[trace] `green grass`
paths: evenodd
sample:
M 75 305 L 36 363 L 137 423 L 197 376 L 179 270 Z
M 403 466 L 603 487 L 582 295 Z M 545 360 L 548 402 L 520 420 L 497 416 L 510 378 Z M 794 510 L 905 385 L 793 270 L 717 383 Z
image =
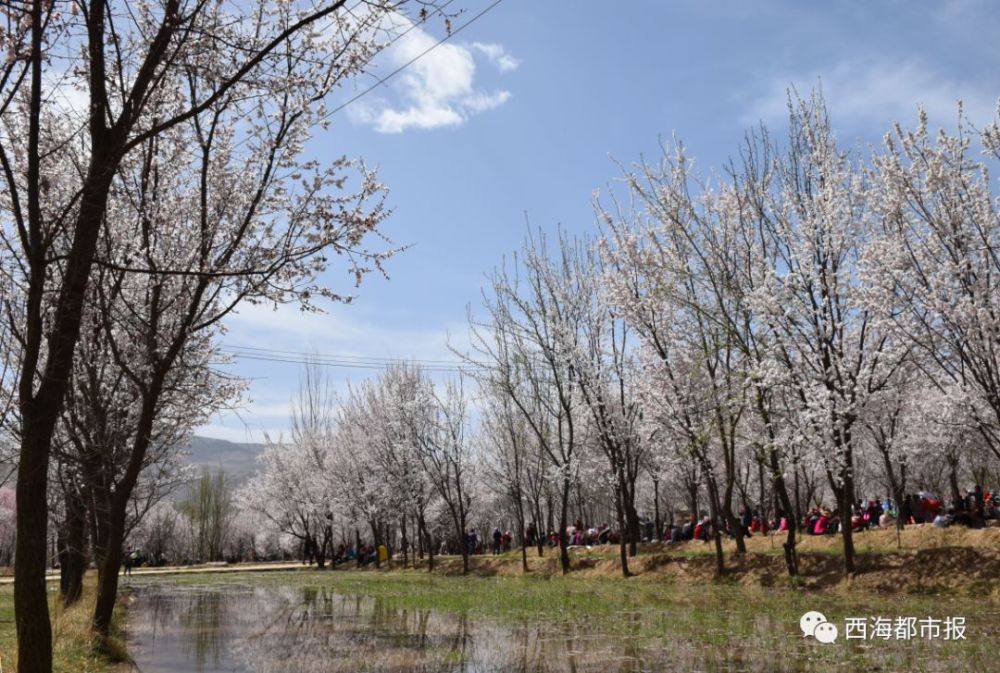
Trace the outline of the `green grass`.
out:
M 113 671 L 118 664 L 128 658 L 120 635 L 124 627 L 125 611 L 121 603 L 115 611 L 112 636 L 107 644 L 108 654 L 98 653 L 89 628 L 94 602 L 94 586 L 92 580 L 85 583 L 83 600 L 67 610 L 63 610 L 55 585 L 49 584 L 49 607 L 53 628 L 53 673 L 104 673 Z M 16 628 L 14 618 L 13 585 L 0 586 L 0 654 L 4 673 L 15 671 L 17 661 Z

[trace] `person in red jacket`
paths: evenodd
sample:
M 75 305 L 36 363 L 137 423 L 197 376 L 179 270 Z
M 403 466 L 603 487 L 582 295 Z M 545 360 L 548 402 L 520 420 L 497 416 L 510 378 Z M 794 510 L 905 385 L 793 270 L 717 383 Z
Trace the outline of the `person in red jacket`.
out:
M 824 510 L 822 514 L 816 523 L 813 532 L 816 535 L 823 535 L 830 531 L 830 515 L 829 511 Z

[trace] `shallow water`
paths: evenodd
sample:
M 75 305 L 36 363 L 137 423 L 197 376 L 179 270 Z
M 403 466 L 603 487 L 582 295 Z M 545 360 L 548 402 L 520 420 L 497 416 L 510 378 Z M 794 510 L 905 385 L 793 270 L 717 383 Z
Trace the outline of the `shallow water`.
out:
M 142 673 L 335 673 L 346 672 L 549 673 L 636 673 L 640 671 L 768 671 L 849 670 L 913 671 L 962 670 L 963 665 L 938 650 L 914 652 L 911 645 L 900 648 L 877 643 L 822 645 L 804 642 L 788 624 L 774 622 L 767 614 L 755 614 L 749 623 L 737 624 L 722 614 L 712 623 L 701 623 L 696 636 L 684 621 L 689 617 L 676 608 L 659 611 L 622 611 L 617 617 L 613 637 L 602 632 L 608 625 L 582 617 L 564 621 L 502 621 L 456 612 L 400 607 L 392 599 L 340 594 L 328 588 L 280 586 L 185 586 L 167 583 L 138 586 L 128 625 L 130 651 Z
M 280 587 L 192 587 L 155 585 L 139 588 L 129 616 L 129 648 L 142 673 L 269 673 L 273 672 L 300 673 L 354 671 L 478 673 L 572 671 L 632 672 L 661 669 L 671 658 L 661 644 L 637 637 L 605 637 L 580 625 L 568 632 L 528 625 L 506 624 L 462 614 L 394 607 L 384 599 L 341 595 L 324 589 Z M 727 666 L 711 666 L 710 670 L 773 670 L 768 667 L 748 669 L 731 660 Z M 674 670 L 703 670 L 711 664 L 689 660 Z

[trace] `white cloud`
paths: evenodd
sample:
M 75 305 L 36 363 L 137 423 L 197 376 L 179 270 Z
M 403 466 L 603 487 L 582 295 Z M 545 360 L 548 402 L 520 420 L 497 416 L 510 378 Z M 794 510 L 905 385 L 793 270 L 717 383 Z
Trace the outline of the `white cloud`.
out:
M 419 27 L 404 24 L 393 27 L 403 35 L 387 52 L 388 67 L 406 67 L 387 84 L 395 100 L 379 99 L 359 100 L 348 109 L 354 121 L 371 125 L 380 133 L 399 133 L 411 128 L 430 129 L 461 125 L 473 115 L 495 108 L 509 100 L 511 93 L 505 90 L 486 92 L 476 86 L 476 62 L 472 48 L 480 52 L 503 73 L 517 67 L 517 61 L 503 50 L 502 45 L 476 43 L 473 47 L 452 43 L 442 43 L 424 55 L 438 40 Z
M 485 55 L 494 66 L 502 73 L 510 72 L 516 69 L 520 64 L 519 60 L 507 53 L 502 44 L 473 42 L 471 46 Z
M 499 106 L 506 102 L 511 96 L 510 92 L 506 91 L 500 91 L 493 94 L 477 94 L 466 99 L 465 104 L 470 111 L 477 112 L 482 112 Z
M 918 106 L 923 106 L 934 126 L 952 126 L 957 118 L 957 100 L 962 100 L 966 116 L 975 124 L 982 124 L 992 118 L 996 105 L 996 93 L 988 82 L 959 80 L 918 62 L 859 59 L 842 62 L 829 69 L 805 73 L 792 73 L 779 76 L 756 88 L 765 92 L 759 96 L 738 95 L 743 100 L 741 121 L 746 124 L 779 122 L 787 117 L 787 89 L 793 85 L 803 97 L 817 85 L 821 86 L 834 124 L 848 127 L 873 126 L 882 131 L 889 131 L 892 123 L 899 122 L 906 126 L 915 125 Z

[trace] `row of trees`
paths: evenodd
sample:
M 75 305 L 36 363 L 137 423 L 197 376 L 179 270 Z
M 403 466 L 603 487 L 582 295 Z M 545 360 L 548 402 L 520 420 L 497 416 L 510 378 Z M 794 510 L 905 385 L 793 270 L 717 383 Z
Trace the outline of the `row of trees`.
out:
M 383 543 L 399 534 L 399 549 L 405 563 L 414 549 L 429 555 L 431 568 L 438 534 L 437 520 L 446 515 L 452 539 L 464 541 L 474 484 L 468 398 L 460 382 L 450 382 L 440 394 L 425 373 L 417 367 L 401 364 L 389 368 L 381 377 L 352 388 L 340 404 L 330 392 L 329 383 L 318 364 L 308 367 L 296 400 L 291 443 L 272 443 L 261 457 L 260 471 L 240 492 L 241 507 L 271 524 L 273 529 L 296 540 L 323 566 L 336 544 L 360 545 L 362 538 Z M 468 549 L 461 543 L 464 567 L 468 569 Z
M 717 571 L 725 572 L 720 530 L 732 530 L 738 552 L 745 552 L 739 510 L 752 507 L 799 522 L 808 507 L 824 501 L 840 513 L 845 573 L 856 570 L 850 519 L 857 497 L 892 497 L 898 503 L 921 488 L 957 502 L 972 483 L 1000 485 L 1000 225 L 987 166 L 1000 156 L 1000 126 L 974 133 L 961 121 L 957 133 L 932 135 L 922 114 L 916 130 L 895 129 L 880 150 L 862 154 L 838 146 L 822 98 L 791 99 L 788 141 L 775 142 L 764 128 L 749 134 L 737 160 L 709 179 L 698 179 L 681 144 L 665 148 L 660 162 L 624 169 L 624 187 L 595 202 L 600 231 L 593 241 L 560 235 L 553 246 L 542 234 L 530 234 L 522 251 L 490 275 L 481 314 L 470 313 L 471 344 L 465 382 L 433 382 L 415 366 L 399 365 L 338 401 L 318 389 L 314 367 L 300 396 L 292 444 L 271 446 L 247 499 L 262 516 L 287 502 L 274 521 L 281 530 L 320 545 L 369 537 L 410 549 L 414 537 L 429 553 L 442 536 L 460 542 L 469 524 L 513 526 L 519 541 L 529 521 L 559 532 L 561 568 L 570 569 L 566 529 L 575 521 L 616 521 L 621 534 L 621 568 L 625 575 L 639 535 L 640 512 L 660 525 L 662 513 L 707 511 L 714 522 Z M 788 573 L 797 575 L 796 525 L 790 525 L 783 544 Z
M 242 385 L 214 371 L 215 343 L 225 317 L 243 302 L 292 302 L 310 310 L 316 298 L 344 299 L 318 280 L 335 259 L 357 282 L 392 253 L 367 244 L 385 216 L 383 187 L 364 165 L 344 158 L 318 162 L 305 150 L 312 133 L 327 126 L 327 95 L 362 72 L 400 30 L 437 12 L 434 2 L 419 2 L 408 20 L 406 1 L 324 2 L 164 0 L 144 3 L 60 1 L 3 3 L 0 11 L 0 151 L 0 288 L 4 445 L 16 470 L 15 604 L 19 672 L 50 673 L 52 647 L 45 578 L 49 515 L 57 514 L 66 601 L 76 600 L 88 556 L 98 563 L 98 595 L 92 624 L 99 637 L 108 635 L 125 536 L 177 478 L 176 450 L 196 425 L 237 398 Z

